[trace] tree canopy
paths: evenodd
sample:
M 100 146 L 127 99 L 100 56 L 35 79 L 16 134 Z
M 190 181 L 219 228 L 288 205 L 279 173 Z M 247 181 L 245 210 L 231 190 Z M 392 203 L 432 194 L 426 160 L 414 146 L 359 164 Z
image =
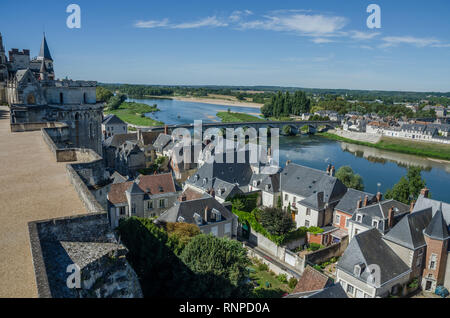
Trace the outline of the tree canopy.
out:
M 307 98 L 305 93 L 301 91 L 297 91 L 292 95 L 287 92 L 283 94 L 280 90 L 277 94 L 272 96 L 269 102 L 266 103 L 261 109 L 261 113 L 266 117 L 286 117 L 292 115 L 298 115 L 309 112 L 311 102 L 309 98 Z
M 393 199 L 403 203 L 408 204 L 413 200 L 417 199 L 420 193 L 421 189 L 425 188 L 426 184 L 425 180 L 421 177 L 421 168 L 412 166 L 408 168 L 407 175 L 402 177 L 397 184 L 395 184 L 393 188 L 386 191 L 385 196 L 386 199 Z
M 108 101 L 113 95 L 113 93 L 109 90 L 103 87 L 99 86 L 97 86 L 96 89 L 96 98 L 98 102 L 108 102 Z
M 286 234 L 294 229 L 295 229 L 295 224 L 293 220 L 291 215 L 286 211 L 281 208 L 272 208 L 266 207 L 260 211 L 259 216 L 261 225 L 272 235 L 282 235 Z
M 180 259 L 199 277 L 192 289 L 196 290 L 206 297 L 220 298 L 237 297 L 245 297 L 249 295 L 250 287 L 247 282 L 248 280 L 248 273 L 247 268 L 250 264 L 245 248 L 243 248 L 241 243 L 225 238 L 220 238 L 210 235 L 201 234 L 193 238 L 187 245 L 181 254 Z
M 351 188 L 362 191 L 364 191 L 364 185 L 362 177 L 358 174 L 354 173 L 354 172 L 350 166 L 344 166 L 340 168 L 339 168 L 336 174 L 336 178 L 340 180 L 346 187 Z

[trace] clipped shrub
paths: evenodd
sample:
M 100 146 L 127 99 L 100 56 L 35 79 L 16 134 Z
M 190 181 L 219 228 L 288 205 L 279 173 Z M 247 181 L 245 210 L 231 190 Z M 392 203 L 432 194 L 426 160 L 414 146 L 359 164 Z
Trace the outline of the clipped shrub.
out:
M 282 283 L 286 284 L 288 283 L 287 276 L 286 274 L 279 274 L 277 277 L 278 280 Z
M 259 271 L 268 271 L 269 269 L 268 265 L 264 263 L 259 263 L 257 268 L 258 268 Z
M 296 286 L 298 282 L 298 280 L 296 278 L 292 277 L 291 277 L 288 282 L 288 286 L 292 289 L 294 289 Z

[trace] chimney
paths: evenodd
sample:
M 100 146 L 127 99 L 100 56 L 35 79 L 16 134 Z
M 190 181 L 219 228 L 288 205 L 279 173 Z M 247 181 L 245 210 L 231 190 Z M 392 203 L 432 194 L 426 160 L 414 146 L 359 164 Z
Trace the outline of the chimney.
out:
M 336 167 L 332 166 L 330 172 L 330 176 L 334 177 L 335 173 L 335 168 Z
M 212 187 L 210 194 L 212 197 L 215 197 L 215 191 Z
M 204 218 L 205 222 L 208 222 L 209 221 L 208 214 L 209 207 L 207 205 L 204 210 Z
M 168 127 L 166 124 L 164 127 L 164 134 L 167 135 L 168 135 Z
M 391 229 L 393 227 L 394 223 L 394 207 L 391 207 L 388 212 L 388 228 Z
M 367 194 L 364 198 L 363 206 L 366 207 L 368 203 L 368 196 Z
M 424 187 L 421 191 L 421 195 L 422 195 L 426 198 L 430 197 L 429 196 L 429 189 L 425 187 L 425 189 Z
M 329 163 L 326 170 L 327 175 L 328 174 L 329 175 L 331 170 L 331 166 Z
M 376 196 L 376 198 L 377 202 L 381 202 L 382 198 L 382 193 L 380 192 L 378 192 Z
M 358 209 L 362 207 L 362 201 L 360 198 L 357 202 L 357 207 L 356 208 Z
M 137 131 L 137 137 L 138 141 L 142 141 L 142 132 L 139 128 Z
M 415 205 L 415 200 L 413 200 L 410 205 L 410 212 L 411 214 L 413 210 Z

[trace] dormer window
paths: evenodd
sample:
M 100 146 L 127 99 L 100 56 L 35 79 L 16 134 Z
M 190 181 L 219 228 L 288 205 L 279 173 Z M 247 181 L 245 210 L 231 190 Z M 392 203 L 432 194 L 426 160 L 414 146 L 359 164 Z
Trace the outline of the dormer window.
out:
M 198 226 L 202 225 L 203 221 L 201 216 L 197 213 L 194 213 L 193 217 L 195 221 Z
M 365 264 L 363 263 L 359 263 L 354 266 L 354 274 L 356 277 L 360 277 L 363 272 L 364 272 L 365 268 Z
M 372 226 L 375 228 L 379 228 L 378 227 L 379 222 L 377 220 L 373 220 L 372 222 Z
M 357 214 L 356 217 L 356 221 L 360 223 L 362 222 L 362 215 L 361 214 Z
M 216 222 L 222 221 L 221 220 L 222 215 L 221 214 L 217 209 L 213 208 L 212 210 L 212 214 L 213 220 L 214 218 Z
M 177 220 L 178 222 L 183 223 L 185 221 L 184 217 L 180 216 L 179 216 Z

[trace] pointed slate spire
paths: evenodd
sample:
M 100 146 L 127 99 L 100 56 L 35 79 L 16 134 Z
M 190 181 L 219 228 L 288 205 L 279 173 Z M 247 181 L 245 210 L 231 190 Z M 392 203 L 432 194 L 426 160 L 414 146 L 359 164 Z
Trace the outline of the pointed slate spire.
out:
M 50 51 L 48 47 L 45 35 L 45 32 L 44 34 L 40 50 L 39 57 L 41 57 L 44 59 L 48 59 L 53 61 L 51 56 Z
M 447 225 L 443 217 L 442 208 L 442 203 L 441 201 L 440 207 L 436 212 L 431 221 L 427 227 L 424 231 L 424 234 L 428 236 L 433 239 L 446 240 L 449 236 Z

